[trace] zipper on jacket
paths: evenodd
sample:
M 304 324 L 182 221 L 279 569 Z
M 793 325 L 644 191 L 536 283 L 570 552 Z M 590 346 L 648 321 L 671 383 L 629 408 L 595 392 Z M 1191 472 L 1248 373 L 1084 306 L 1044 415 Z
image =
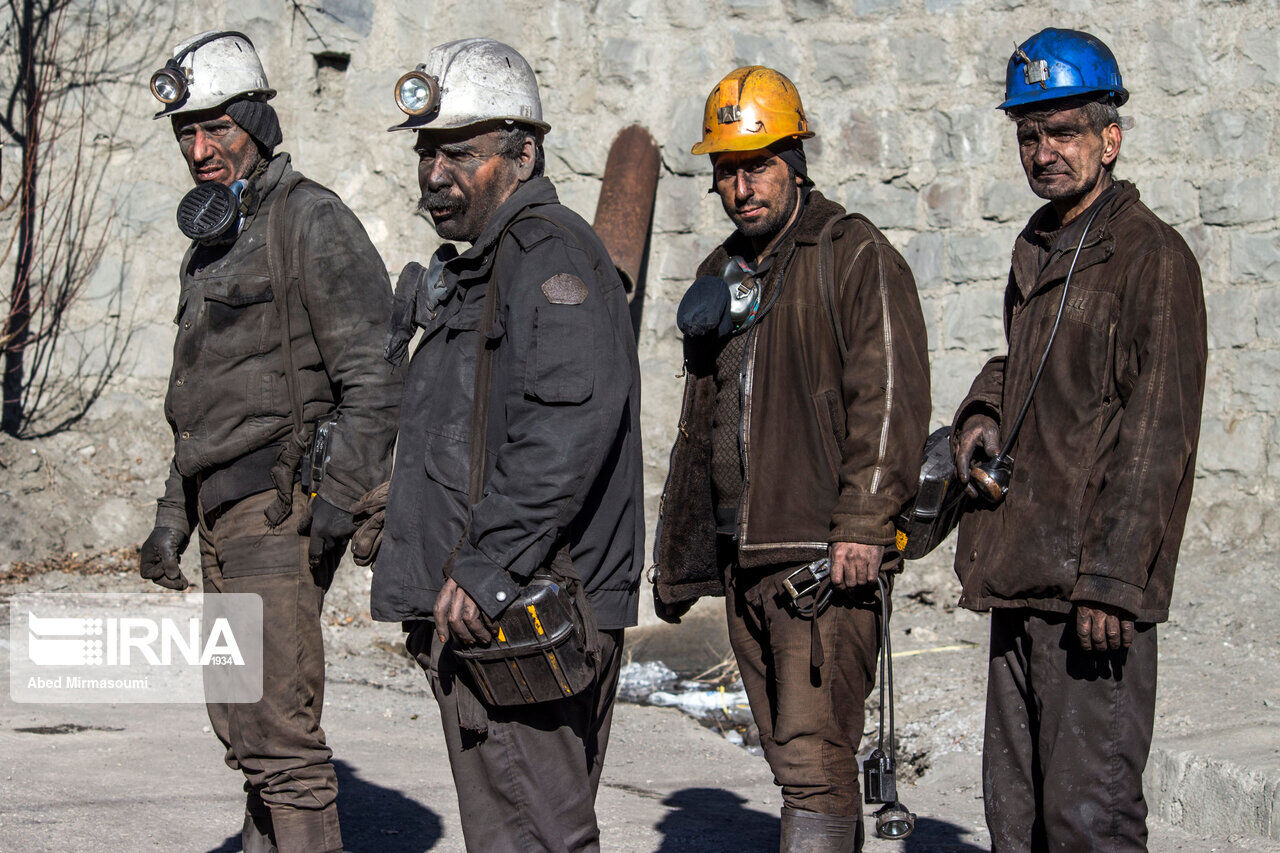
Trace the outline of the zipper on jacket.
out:
M 647 574 L 650 583 L 655 583 L 660 569 L 658 562 L 658 553 L 661 549 L 663 518 L 672 472 L 672 465 L 676 451 L 681 443 L 688 440 L 687 421 L 689 401 L 692 395 L 692 377 L 686 375 L 686 381 L 683 395 L 680 419 L 678 423 L 678 434 L 669 453 L 668 472 L 660 498 L 655 528 L 653 561 Z M 682 362 L 684 366 L 684 373 L 687 374 L 687 362 Z
M 759 334 L 759 325 L 750 330 L 751 337 L 744 355 L 742 369 L 739 374 L 739 385 L 741 420 L 739 435 L 739 450 L 741 462 L 743 484 L 738 507 L 738 542 L 740 546 L 746 544 L 746 535 L 749 512 L 750 476 L 748 464 L 751 414 L 751 400 L 756 350 Z
M 738 510 L 738 526 L 737 543 L 740 548 L 747 546 L 746 534 L 749 519 L 750 475 L 748 462 L 750 437 L 751 403 L 757 345 L 763 318 L 762 316 L 747 333 L 752 336 L 744 356 L 744 369 L 739 375 L 740 408 L 742 421 L 739 436 L 743 483 Z M 799 248 L 793 243 L 774 274 L 774 280 L 777 291 L 774 296 L 774 301 L 780 300 L 791 264 Z

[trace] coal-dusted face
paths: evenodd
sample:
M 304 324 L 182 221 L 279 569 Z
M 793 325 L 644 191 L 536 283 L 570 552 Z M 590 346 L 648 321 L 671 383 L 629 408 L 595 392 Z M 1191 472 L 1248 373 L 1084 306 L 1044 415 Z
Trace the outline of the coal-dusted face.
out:
M 228 186 L 252 173 L 261 159 L 261 152 L 253 137 L 220 109 L 182 115 L 174 118 L 174 130 L 182 153 L 195 183 L 216 182 Z
M 430 216 L 438 235 L 447 240 L 474 243 L 480 236 L 497 209 L 533 171 L 536 154 L 536 141 L 528 137 L 513 152 L 506 130 L 483 126 L 450 130 L 419 131 L 414 149 L 419 158 L 418 175 L 421 196 L 418 209 Z
M 1049 201 L 1064 202 L 1088 196 L 1114 164 L 1118 156 L 1121 140 L 1121 130 L 1118 124 L 1112 124 L 1097 130 L 1083 106 L 1068 109 L 1041 111 L 1015 117 L 1020 159 L 1030 187 L 1036 195 Z
M 724 152 L 712 155 L 714 188 L 728 217 L 747 238 L 765 244 L 788 224 L 798 204 L 801 179 L 781 158 L 766 148 L 752 151 Z

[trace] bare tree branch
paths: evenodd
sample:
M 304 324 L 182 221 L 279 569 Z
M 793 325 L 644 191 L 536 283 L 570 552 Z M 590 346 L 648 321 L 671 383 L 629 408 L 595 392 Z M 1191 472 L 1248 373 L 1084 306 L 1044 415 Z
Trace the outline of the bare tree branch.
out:
M 102 124 L 104 95 L 123 84 L 136 85 L 172 29 L 149 27 L 158 0 L 5 0 L 10 17 L 0 37 L 0 91 L 8 94 L 0 108 L 0 126 L 22 152 L 20 174 L 11 194 L 0 205 L 0 222 L 10 229 L 0 259 L 7 269 L 12 256 L 12 283 L 0 338 L 3 355 L 3 431 L 29 437 L 63 430 L 82 417 L 114 379 L 132 340 L 135 317 L 125 307 L 124 265 L 115 281 L 94 281 L 115 228 L 115 214 L 107 199 L 105 179 L 124 117 L 121 111 Z M 72 318 L 88 314 L 93 319 L 77 329 Z

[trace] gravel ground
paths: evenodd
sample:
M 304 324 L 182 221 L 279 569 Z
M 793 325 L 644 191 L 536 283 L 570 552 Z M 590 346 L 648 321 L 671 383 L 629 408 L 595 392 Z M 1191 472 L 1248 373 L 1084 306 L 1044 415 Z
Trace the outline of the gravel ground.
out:
M 50 438 L 25 442 L 0 437 L 0 591 L 136 591 L 147 589 L 133 574 L 134 547 L 147 533 L 165 472 L 158 462 L 169 439 L 165 425 L 149 411 L 135 411 L 123 396 L 106 417 Z M 1216 761 L 1274 792 L 1280 782 L 1280 611 L 1274 557 L 1196 549 L 1184 547 L 1171 621 L 1160 629 L 1160 682 L 1156 727 L 1156 749 L 1186 750 L 1198 765 Z M 985 850 L 978 774 L 985 689 L 987 619 L 954 607 L 958 591 L 946 546 L 930 559 L 910 566 L 895 588 L 894 640 L 898 730 L 905 801 L 921 815 L 920 833 L 904 850 Z M 349 703 L 352 725 L 364 725 L 356 711 L 371 696 L 401 696 L 428 717 L 433 712 L 420 675 L 401 650 L 397 626 L 371 624 L 367 614 L 368 572 L 345 563 L 326 606 L 330 663 L 331 703 Z M 1231 790 L 1199 790 L 1192 785 L 1155 804 L 1156 815 L 1199 830 L 1189 834 L 1154 819 L 1152 850 L 1280 850 L 1280 846 L 1235 832 L 1230 815 L 1203 814 L 1230 804 Z M 724 662 L 729 653 L 718 600 L 701 604 L 678 628 L 649 625 L 629 633 L 629 660 L 662 660 L 685 675 L 701 672 Z M 776 797 L 762 761 L 670 709 L 625 706 L 619 717 L 657 714 L 728 749 L 723 760 L 741 774 L 757 838 L 776 832 Z M 690 802 L 727 815 L 739 814 L 733 773 L 715 794 L 673 805 L 649 795 L 606 786 L 602 797 L 650 797 L 652 826 L 691 810 Z M 43 706 L 14 706 L 7 699 L 0 740 L 16 744 L 18 757 L 50 741 L 5 735 L 21 718 L 28 728 L 73 723 L 73 715 Z M 667 768 L 683 768 L 682 755 L 638 734 L 617 739 L 610 766 L 651 759 Z M 46 849 L 8 841 L 19 807 L 0 804 L 0 849 Z M 612 849 L 676 849 L 649 829 Z M 1250 833 L 1280 833 L 1280 806 L 1267 815 L 1246 816 Z M 63 770 L 105 787 L 108 771 L 68 764 Z M 374 773 L 392 744 L 369 742 L 365 773 Z M 450 849 L 449 810 L 442 807 L 437 849 Z M 416 796 L 410 772 L 395 795 L 409 803 Z M 24 776 L 11 772 L 4 787 L 22 794 Z M 183 561 L 189 579 L 199 577 L 193 548 Z M 447 779 L 435 780 L 432 797 L 453 795 Z M 690 823 L 697 849 L 717 849 Z M 112 737 L 91 729 L 64 734 L 77 738 Z M 873 693 L 866 735 L 874 737 L 875 713 Z M 163 764 L 177 760 L 172 746 L 155 759 Z M 192 749 L 217 752 L 197 734 Z M 140 804 L 148 800 L 136 791 L 123 799 Z M 156 849 L 194 849 L 190 846 L 156 843 Z M 139 724 L 125 709 L 126 730 Z M 184 724 L 200 727 L 198 712 Z M 211 778 L 228 782 L 214 767 Z

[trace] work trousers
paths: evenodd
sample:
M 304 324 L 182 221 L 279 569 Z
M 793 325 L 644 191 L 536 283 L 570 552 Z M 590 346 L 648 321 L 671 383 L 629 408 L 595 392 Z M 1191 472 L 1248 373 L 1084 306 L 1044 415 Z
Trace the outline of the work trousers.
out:
M 1101 653 L 1080 650 L 1073 616 L 1019 609 L 995 609 L 993 613 L 983 761 L 984 800 L 994 853 L 1057 851 L 1076 853 L 1124 853 L 1147 850 L 1146 807 L 1141 783 L 1153 732 L 1157 661 L 1156 626 L 1139 623 L 1130 649 Z
M 438 642 L 432 622 L 415 622 L 405 643 L 426 673 L 439 707 L 458 800 L 465 844 L 469 853 L 506 853 L 542 851 L 598 851 L 600 847 L 595 802 L 608 741 L 619 673 L 623 630 L 598 631 L 601 650 L 599 674 L 592 687 L 566 699 L 529 705 L 499 707 L 486 705 L 449 645 Z
M 864 727 L 864 704 L 873 686 L 879 646 L 879 605 L 875 587 L 834 594 L 830 605 L 816 618 L 824 659 L 816 668 L 812 657 L 812 622 L 791 609 L 781 583 L 797 566 L 744 570 L 732 565 L 726 568 L 726 608 L 729 636 L 765 756 L 781 789 L 785 806 L 795 810 L 862 818 L 857 755 Z M 859 850 L 864 830 L 858 826 Z
M 261 596 L 263 617 L 263 694 L 256 703 L 207 703 L 213 730 L 226 749 L 226 764 L 245 775 L 246 803 L 245 844 L 249 850 L 251 837 L 258 837 L 261 849 L 269 849 L 264 839 L 272 839 L 281 853 L 341 850 L 342 845 L 336 806 L 337 778 L 321 724 L 325 675 L 324 647 L 320 619 L 324 596 L 340 553 L 330 555 L 313 571 L 308 564 L 308 537 L 297 534 L 297 521 L 306 508 L 301 491 L 295 488 L 293 514 L 276 529 L 269 528 L 263 511 L 275 500 L 275 491 L 262 492 L 240 500 L 215 517 L 202 516 L 199 527 L 204 594 L 251 593 Z

